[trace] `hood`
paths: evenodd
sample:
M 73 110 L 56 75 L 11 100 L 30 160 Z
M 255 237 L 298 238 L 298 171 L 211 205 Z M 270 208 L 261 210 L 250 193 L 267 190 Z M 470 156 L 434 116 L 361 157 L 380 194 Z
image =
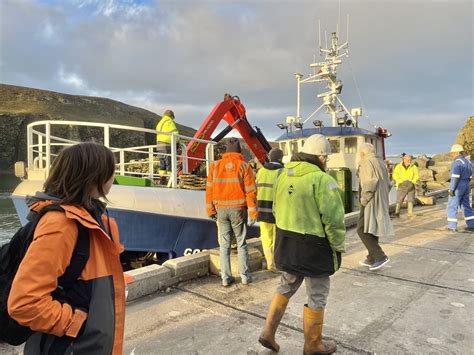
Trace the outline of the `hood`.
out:
M 281 163 L 277 162 L 266 162 L 263 167 L 269 170 L 275 170 L 283 168 L 285 166 Z
M 325 169 L 323 165 L 319 159 L 318 156 L 301 152 L 293 154 L 291 160 L 293 162 L 299 161 L 303 162 L 307 162 L 311 164 L 316 165 L 321 171 L 325 172 Z
M 322 172 L 322 171 L 317 165 L 304 161 L 293 161 L 286 164 L 285 165 L 285 172 L 287 176 L 291 176 L 298 177 L 317 172 Z

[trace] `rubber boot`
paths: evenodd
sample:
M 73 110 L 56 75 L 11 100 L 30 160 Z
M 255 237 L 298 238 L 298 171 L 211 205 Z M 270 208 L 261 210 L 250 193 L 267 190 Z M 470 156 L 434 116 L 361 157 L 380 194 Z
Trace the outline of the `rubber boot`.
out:
M 276 331 L 285 312 L 289 299 L 281 294 L 277 293 L 273 298 L 271 303 L 269 309 L 266 319 L 264 329 L 260 336 L 258 340 L 261 345 L 273 351 L 278 352 L 280 347 L 275 340 L 275 335 Z
M 394 217 L 398 218 L 399 216 L 400 218 L 400 212 L 401 204 L 399 203 L 397 203 L 395 209 Z
M 263 250 L 267 266 L 267 270 L 272 271 L 276 271 L 276 269 L 274 263 L 273 249 L 271 248 L 264 248 Z
M 415 213 L 414 215 L 413 208 L 413 202 L 408 202 L 407 205 L 407 212 L 408 210 L 407 215 L 409 217 L 415 217 L 416 215 Z
M 337 346 L 335 341 L 331 340 L 327 341 L 322 341 L 322 331 L 324 320 L 324 308 L 314 310 L 305 305 L 304 310 L 304 336 L 305 340 L 304 345 L 304 355 L 315 354 L 329 354 L 333 353 L 337 350 Z

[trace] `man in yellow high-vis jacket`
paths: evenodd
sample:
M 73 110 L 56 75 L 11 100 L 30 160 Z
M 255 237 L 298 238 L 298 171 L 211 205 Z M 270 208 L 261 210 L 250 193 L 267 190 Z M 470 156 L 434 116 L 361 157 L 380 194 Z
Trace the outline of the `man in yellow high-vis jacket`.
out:
M 393 178 L 396 184 L 397 194 L 395 217 L 399 217 L 401 205 L 406 197 L 407 199 L 407 207 L 408 211 L 407 215 L 410 217 L 414 217 L 413 207 L 415 200 L 415 186 L 419 179 L 419 174 L 418 169 L 416 165 L 412 163 L 412 155 L 405 154 L 402 162 L 396 165 L 393 174 Z
M 273 186 L 282 170 L 283 166 L 282 160 L 283 158 L 283 151 L 277 148 L 273 148 L 269 153 L 269 161 L 256 173 L 257 193 L 257 220 L 260 226 L 260 236 L 268 270 L 276 271 L 274 263 L 274 244 L 276 231 L 275 218 L 272 212 L 273 198 Z
M 171 156 L 168 154 L 171 154 L 171 133 L 179 134 L 178 130 L 174 121 L 175 117 L 173 111 L 169 110 L 166 110 L 163 115 L 162 119 L 158 123 L 156 127 L 157 135 L 157 152 L 160 153 L 159 160 L 160 158 L 160 163 L 159 174 L 171 174 Z M 176 142 L 179 142 L 179 137 L 177 137 Z

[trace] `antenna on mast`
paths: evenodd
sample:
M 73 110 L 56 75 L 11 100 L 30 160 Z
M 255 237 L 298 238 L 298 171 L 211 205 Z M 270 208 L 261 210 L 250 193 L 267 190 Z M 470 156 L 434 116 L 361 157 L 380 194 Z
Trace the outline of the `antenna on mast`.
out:
M 318 34 L 319 40 L 319 51 L 320 57 L 322 52 L 321 51 L 322 46 L 321 48 L 321 24 L 319 18 L 318 21 L 318 32 L 319 36 Z

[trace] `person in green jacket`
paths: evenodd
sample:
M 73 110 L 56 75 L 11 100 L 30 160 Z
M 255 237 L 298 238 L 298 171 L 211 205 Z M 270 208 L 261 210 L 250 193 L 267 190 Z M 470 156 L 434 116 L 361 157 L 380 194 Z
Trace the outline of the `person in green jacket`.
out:
M 395 180 L 397 192 L 396 208 L 395 213 L 395 217 L 399 217 L 401 205 L 406 197 L 407 199 L 407 215 L 410 217 L 414 217 L 413 207 L 415 200 L 415 186 L 419 179 L 419 174 L 418 169 L 416 165 L 412 163 L 412 155 L 405 154 L 401 163 L 397 164 L 394 170 L 393 175 L 393 180 Z
M 168 154 L 171 154 L 171 133 L 179 134 L 178 130 L 174 121 L 175 117 L 173 111 L 169 110 L 166 110 L 163 115 L 162 119 L 158 123 L 156 127 L 157 135 L 157 152 L 160 153 L 159 159 L 160 163 L 159 174 L 167 175 L 171 174 L 171 156 Z M 179 142 L 179 137 L 177 137 L 176 142 Z
M 276 231 L 275 218 L 272 211 L 273 199 L 273 186 L 282 170 L 283 166 L 282 160 L 283 158 L 283 153 L 281 149 L 277 148 L 273 148 L 268 155 L 269 161 L 256 173 L 257 195 L 257 220 L 260 226 L 260 236 L 268 270 L 275 271 L 274 258 L 274 244 Z
M 300 153 L 294 154 L 290 162 L 285 165 L 274 186 L 273 197 L 273 210 L 276 222 L 275 259 L 277 268 L 282 271 L 282 277 L 276 293 L 270 305 L 263 332 L 258 341 L 266 348 L 279 352 L 279 346 L 275 340 L 276 330 L 286 309 L 289 300 L 305 280 L 308 302 L 303 309 L 304 335 L 304 354 L 323 353 L 332 353 L 336 351 L 336 343 L 332 341 L 322 342 L 322 333 L 325 309 L 330 285 L 330 276 L 338 270 L 341 264 L 341 253 L 345 252 L 345 240 L 344 207 L 337 182 L 325 171 L 326 163 L 331 149 L 328 141 L 323 135 L 315 134 L 307 139 Z

